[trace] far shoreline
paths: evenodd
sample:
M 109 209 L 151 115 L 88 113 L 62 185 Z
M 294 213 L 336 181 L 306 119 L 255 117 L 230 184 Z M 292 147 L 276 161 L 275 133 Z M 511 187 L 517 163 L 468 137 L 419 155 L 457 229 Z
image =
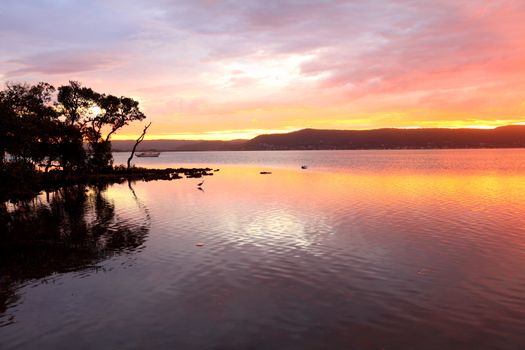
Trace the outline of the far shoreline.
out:
M 170 153 L 193 153 L 216 152 L 261 152 L 284 151 L 393 151 L 434 150 L 493 150 L 500 149 L 509 150 L 513 149 L 520 150 L 525 149 L 525 146 L 521 147 L 471 147 L 431 148 L 366 148 L 344 149 L 274 149 L 240 150 L 162 150 L 162 151 L 154 149 L 140 149 L 141 152 L 151 152 Z M 132 150 L 112 150 L 112 153 L 130 153 Z
M 230 140 L 194 140 L 158 139 L 144 140 L 136 150 L 141 151 L 173 152 L 189 151 L 250 151 L 273 150 L 362 150 L 411 149 L 458 149 L 525 148 L 525 125 L 509 125 L 490 129 L 472 129 L 468 128 L 458 129 L 434 128 L 406 129 L 399 129 L 393 128 L 366 130 L 342 130 L 304 129 L 288 133 L 270 134 L 260 135 L 248 140 L 244 139 Z M 113 147 L 115 152 L 131 150 L 134 144 L 133 140 L 113 140 Z

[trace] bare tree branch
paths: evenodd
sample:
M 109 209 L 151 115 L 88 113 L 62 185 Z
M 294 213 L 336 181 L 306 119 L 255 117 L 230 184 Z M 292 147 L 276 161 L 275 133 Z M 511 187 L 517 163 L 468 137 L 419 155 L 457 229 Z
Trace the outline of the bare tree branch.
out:
M 131 161 L 135 153 L 137 146 L 143 141 L 146 134 L 147 130 L 151 125 L 151 121 L 147 126 L 145 126 L 143 131 L 139 138 L 137 139 L 135 144 L 133 148 L 130 156 L 127 161 L 127 169 L 129 172 L 129 170 L 131 166 Z

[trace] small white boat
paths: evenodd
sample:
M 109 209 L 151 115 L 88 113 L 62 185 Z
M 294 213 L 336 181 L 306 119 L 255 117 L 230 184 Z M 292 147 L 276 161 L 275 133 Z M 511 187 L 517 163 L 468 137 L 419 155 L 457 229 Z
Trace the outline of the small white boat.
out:
M 138 157 L 158 157 L 160 154 L 160 152 L 142 152 L 135 155 Z

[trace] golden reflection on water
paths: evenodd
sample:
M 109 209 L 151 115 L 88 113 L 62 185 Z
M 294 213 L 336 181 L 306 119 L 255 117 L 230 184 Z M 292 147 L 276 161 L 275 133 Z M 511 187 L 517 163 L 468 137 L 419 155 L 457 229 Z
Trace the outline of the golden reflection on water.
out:
M 411 198 L 420 202 L 433 201 L 437 198 L 446 199 L 458 205 L 467 205 L 478 200 L 480 204 L 500 204 L 506 206 L 525 202 L 520 195 L 525 188 L 524 176 L 499 174 L 454 173 L 439 174 L 400 172 L 389 173 L 340 171 L 320 170 L 296 170 L 292 169 L 245 166 L 226 166 L 212 177 L 206 177 L 204 189 L 222 193 L 228 192 L 240 199 L 244 197 L 277 197 L 285 201 L 289 200 L 302 202 L 306 200 L 333 202 L 344 200 L 346 196 L 351 195 L 378 203 L 388 204 Z M 261 175 L 258 171 L 267 170 L 273 171 L 271 175 Z M 155 186 L 169 188 L 159 181 Z M 179 182 L 193 181 L 197 183 L 197 179 L 188 179 Z M 374 197 L 365 197 L 372 193 Z M 490 203 L 484 203 L 487 198 Z
M 523 174 L 518 171 L 502 171 L 500 167 L 462 167 L 451 161 L 455 153 L 428 152 L 443 164 L 454 163 L 452 167 L 419 167 L 398 165 L 391 161 L 389 166 L 374 166 L 374 159 L 384 153 L 370 155 L 370 166 L 321 168 L 310 164 L 305 171 L 296 166 L 214 164 L 221 170 L 206 178 L 128 183 L 108 187 L 103 193 L 105 205 L 114 208 L 114 217 L 101 238 L 111 237 L 115 224 L 144 227 L 128 255 L 116 255 L 109 261 L 97 261 L 97 265 L 109 268 L 97 276 L 86 274 L 81 289 L 75 276 L 66 276 L 56 285 L 40 286 L 31 290 L 48 301 L 50 311 L 37 327 L 21 322 L 10 326 L 11 345 L 22 339 L 59 339 L 62 333 L 81 334 L 76 325 L 92 325 L 92 332 L 102 339 L 128 345 L 143 341 L 148 345 L 154 328 L 159 347 L 169 344 L 179 348 L 211 348 L 219 344 L 226 348 L 250 348 L 235 343 L 239 334 L 258 340 L 268 348 L 304 348 L 304 341 L 316 348 L 368 348 L 435 348 L 491 348 L 514 349 L 516 344 L 523 344 L 525 278 L 523 271 L 525 252 L 525 183 Z M 76 308 L 68 319 L 57 302 L 57 287 L 68 297 L 72 290 L 82 296 L 68 303 Z M 39 298 L 28 298 L 12 312 L 19 320 L 30 319 Z M 203 192 L 196 185 L 204 179 Z M 475 152 L 465 151 L 462 155 L 475 156 Z M 271 175 L 261 175 L 259 171 L 272 171 Z M 114 333 L 112 326 L 124 325 Z M 204 164 L 184 164 L 188 167 Z
M 141 200 L 161 210 L 162 217 L 168 221 L 170 212 L 192 209 L 207 214 L 207 220 L 218 220 L 239 240 L 265 232 L 280 232 L 292 235 L 297 244 L 307 246 L 316 242 L 312 235 L 304 235 L 305 231 L 326 233 L 335 232 L 334 225 L 344 221 L 347 225 L 369 219 L 384 220 L 385 224 L 398 223 L 417 230 L 427 230 L 429 225 L 444 223 L 449 226 L 468 225 L 479 229 L 479 235 L 488 230 L 494 235 L 496 225 L 514 223 L 518 227 L 524 223 L 520 215 L 525 209 L 525 183 L 522 176 L 510 176 L 502 174 L 458 171 L 434 174 L 414 171 L 372 172 L 345 170 L 310 169 L 306 170 L 271 167 L 226 165 L 212 176 L 204 178 L 203 192 L 197 190 L 196 184 L 203 179 L 183 179 L 165 182 L 138 183 L 134 185 Z M 108 189 L 108 196 L 134 206 L 134 200 L 129 194 L 129 189 L 123 185 Z M 523 246 L 524 236 L 513 234 L 516 244 Z M 260 175 L 261 170 L 270 170 L 272 175 Z M 443 236 L 454 234 L 453 229 L 442 232 Z M 313 223 L 315 227 L 305 228 Z M 509 221 L 503 222 L 502 217 Z

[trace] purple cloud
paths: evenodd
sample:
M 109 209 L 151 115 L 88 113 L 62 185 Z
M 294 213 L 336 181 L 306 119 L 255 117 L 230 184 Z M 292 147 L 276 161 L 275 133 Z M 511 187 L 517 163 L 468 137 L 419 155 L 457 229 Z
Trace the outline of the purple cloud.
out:
M 122 57 L 119 57 L 111 53 L 104 53 L 89 51 L 80 51 L 76 52 L 66 51 L 54 51 L 30 56 L 15 60 L 8 61 L 8 63 L 21 67 L 4 73 L 6 77 L 10 78 L 23 76 L 29 73 L 39 73 L 48 75 L 57 74 L 70 74 L 96 70 L 107 69 L 123 63 Z
M 410 109 L 469 111 L 473 114 L 516 114 L 517 106 L 522 106 L 525 87 L 525 48 L 522 43 L 525 36 L 525 2 L 517 0 L 490 2 L 448 0 L 440 1 L 393 0 L 350 1 L 342 0 L 224 0 L 101 0 L 79 1 L 51 0 L 4 0 L 0 5 L 0 78 L 5 79 L 21 78 L 29 80 L 67 80 L 71 74 L 88 85 L 94 84 L 121 93 L 134 93 L 143 98 L 145 106 L 167 120 L 175 115 L 204 115 L 257 113 L 257 120 L 272 118 L 273 128 L 279 112 L 267 117 L 255 111 L 313 107 L 334 110 L 340 120 L 370 111 L 404 111 Z M 508 108 L 494 106 L 493 100 L 502 101 Z M 330 112 L 321 113 L 323 118 L 331 119 Z M 408 119 L 417 117 L 406 113 Z

